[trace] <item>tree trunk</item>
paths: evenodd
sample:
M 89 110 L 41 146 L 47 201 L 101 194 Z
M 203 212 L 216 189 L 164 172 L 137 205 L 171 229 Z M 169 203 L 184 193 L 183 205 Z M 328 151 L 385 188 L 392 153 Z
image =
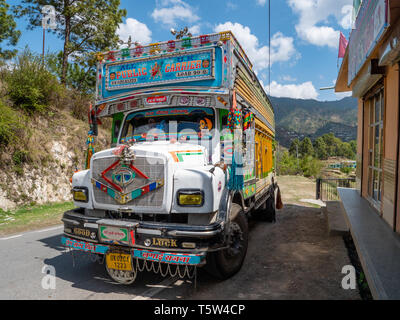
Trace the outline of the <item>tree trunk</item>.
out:
M 63 55 L 62 66 L 61 83 L 65 85 L 66 83 L 68 65 L 68 61 L 69 51 L 68 47 L 70 39 L 71 19 L 71 17 L 66 15 L 65 18 L 65 35 L 64 46 Z M 69 2 L 65 0 L 64 5 L 64 11 L 69 6 Z

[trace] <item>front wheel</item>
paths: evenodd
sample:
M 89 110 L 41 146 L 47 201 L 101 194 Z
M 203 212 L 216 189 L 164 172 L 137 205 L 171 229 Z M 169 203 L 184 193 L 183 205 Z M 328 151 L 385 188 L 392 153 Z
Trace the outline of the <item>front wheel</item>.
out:
M 231 216 L 235 217 L 233 221 L 230 222 L 228 234 L 229 232 L 227 248 L 215 252 L 209 253 L 206 269 L 210 274 L 219 279 L 224 280 L 230 278 L 240 270 L 244 261 L 247 252 L 248 242 L 248 224 L 247 219 L 243 212 L 241 207 L 237 204 L 232 204 L 231 211 Z

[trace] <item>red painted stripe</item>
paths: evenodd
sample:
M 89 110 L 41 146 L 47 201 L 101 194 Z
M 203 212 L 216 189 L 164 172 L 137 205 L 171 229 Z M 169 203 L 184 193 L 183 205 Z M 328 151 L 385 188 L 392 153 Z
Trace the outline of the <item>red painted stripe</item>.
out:
M 142 177 L 146 179 L 149 179 L 149 177 L 148 177 L 144 174 L 131 164 L 130 163 L 130 168 L 132 169 L 138 174 Z
M 109 171 L 114 168 L 119 164 L 120 160 L 117 160 L 116 162 L 111 165 L 111 166 L 104 170 L 101 174 L 102 178 L 108 182 L 110 184 L 116 189 L 121 192 L 122 192 L 122 188 L 115 184 L 106 177 L 105 174 Z
M 135 238 L 134 231 L 132 230 L 130 231 L 131 237 L 131 241 L 132 245 L 135 245 Z

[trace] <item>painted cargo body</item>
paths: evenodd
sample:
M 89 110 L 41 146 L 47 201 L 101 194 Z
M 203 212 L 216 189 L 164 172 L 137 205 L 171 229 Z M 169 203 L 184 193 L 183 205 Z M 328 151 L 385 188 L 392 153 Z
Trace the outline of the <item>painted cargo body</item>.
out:
M 65 235 L 63 245 L 74 248 L 105 255 L 107 269 L 112 278 L 123 283 L 133 282 L 141 263 L 160 263 L 170 265 L 205 266 L 220 279 L 230 277 L 240 269 L 246 254 L 248 229 L 246 220 L 254 213 L 265 219 L 274 219 L 277 186 L 274 173 L 274 141 L 275 133 L 274 112 L 269 100 L 252 69 L 252 65 L 232 33 L 226 32 L 176 40 L 99 54 L 98 58 L 95 118 L 112 117 L 112 148 L 95 153 L 90 161 L 90 169 L 76 173 L 72 179 L 74 199 L 77 209 L 64 213 Z

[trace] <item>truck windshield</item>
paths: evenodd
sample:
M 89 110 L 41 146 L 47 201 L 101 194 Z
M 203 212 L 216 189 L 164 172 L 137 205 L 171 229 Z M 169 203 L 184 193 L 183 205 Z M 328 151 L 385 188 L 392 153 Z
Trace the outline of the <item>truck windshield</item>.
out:
M 133 112 L 127 115 L 121 134 L 120 143 L 132 141 L 139 142 L 143 141 L 164 140 L 168 140 L 175 139 L 181 141 L 203 140 L 208 141 L 212 139 L 211 131 L 214 127 L 214 110 L 211 108 L 187 107 L 170 107 L 168 108 L 163 108 L 146 110 L 137 112 Z

